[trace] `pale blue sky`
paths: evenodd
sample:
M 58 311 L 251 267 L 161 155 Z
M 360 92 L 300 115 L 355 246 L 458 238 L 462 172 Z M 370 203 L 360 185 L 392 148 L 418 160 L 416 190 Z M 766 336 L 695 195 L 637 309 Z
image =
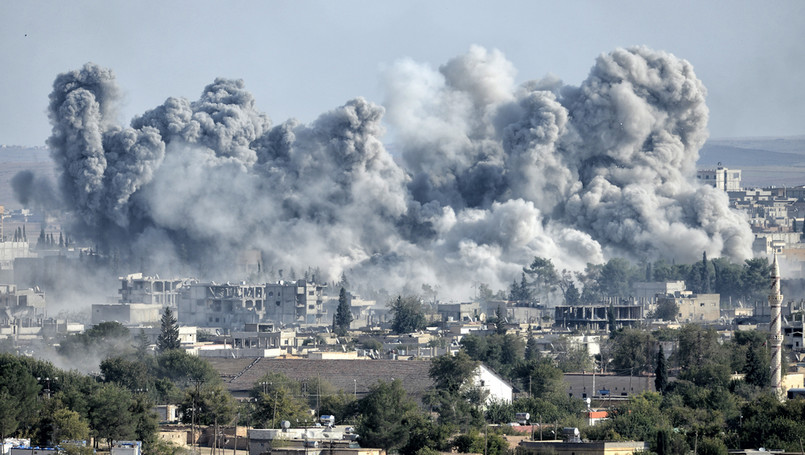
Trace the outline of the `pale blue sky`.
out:
M 399 59 L 408 57 L 437 67 L 475 44 L 501 50 L 518 70 L 518 83 L 553 73 L 570 85 L 582 82 L 597 55 L 621 46 L 646 45 L 689 60 L 708 89 L 711 137 L 737 137 L 805 134 L 805 1 L 548 1 L 171 1 L 54 1 L 4 0 L 0 2 L 0 145 L 43 145 L 50 129 L 45 112 L 53 79 L 58 73 L 75 69 L 89 61 L 114 69 L 124 95 L 121 122 L 160 104 L 169 96 L 182 96 L 194 100 L 215 77 L 241 78 L 275 124 L 293 116 L 306 122 L 358 95 L 381 104 L 380 71 Z

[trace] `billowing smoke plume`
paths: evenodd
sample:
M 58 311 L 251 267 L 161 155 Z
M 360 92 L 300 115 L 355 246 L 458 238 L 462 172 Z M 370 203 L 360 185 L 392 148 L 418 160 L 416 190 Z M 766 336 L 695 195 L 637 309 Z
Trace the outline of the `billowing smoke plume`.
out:
M 578 87 L 565 86 L 554 77 L 514 86 L 515 70 L 500 52 L 475 47 L 437 69 L 409 61 L 398 62 L 385 76 L 386 109 L 359 98 L 324 114 L 308 126 L 292 120 L 274 126 L 239 80 L 218 79 L 205 88 L 198 102 L 174 98 L 134 119 L 127 128 L 114 124 L 117 90 L 112 72 L 91 64 L 57 78 L 49 101 L 53 133 L 48 142 L 61 172 L 60 189 L 63 201 L 75 215 L 75 231 L 156 269 L 190 267 L 198 273 L 228 279 L 243 278 L 226 274 L 236 257 L 248 248 L 260 251 L 267 269 L 319 267 L 335 278 L 343 271 L 388 287 L 429 282 L 468 293 L 471 280 L 505 287 L 534 256 L 548 256 L 561 267 L 578 268 L 616 254 L 639 259 L 672 258 L 682 261 L 696 260 L 702 252 L 742 259 L 750 256 L 751 235 L 744 219 L 728 208 L 726 194 L 695 182 L 695 163 L 706 136 L 705 90 L 688 61 L 644 48 L 620 49 L 598 58 L 587 79 Z M 382 143 L 384 118 L 395 130 L 396 161 Z

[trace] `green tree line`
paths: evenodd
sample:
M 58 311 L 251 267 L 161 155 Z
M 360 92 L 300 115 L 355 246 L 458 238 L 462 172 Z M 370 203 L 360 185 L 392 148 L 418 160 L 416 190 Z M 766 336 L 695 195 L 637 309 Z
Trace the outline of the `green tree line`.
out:
M 613 258 L 603 264 L 588 264 L 582 272 L 571 272 L 567 270 L 558 271 L 550 259 L 537 257 L 523 270 L 519 279 L 513 281 L 509 288 L 508 297 L 512 301 L 529 302 L 556 297 L 567 305 L 599 303 L 606 297 L 629 298 L 635 282 L 684 281 L 687 289 L 699 294 L 716 293 L 721 295 L 722 304 L 742 302 L 750 303 L 766 299 L 771 266 L 766 258 L 750 259 L 737 264 L 726 258 L 708 259 L 704 252 L 702 260 L 691 264 L 674 264 L 663 260 L 635 264 L 623 258 Z

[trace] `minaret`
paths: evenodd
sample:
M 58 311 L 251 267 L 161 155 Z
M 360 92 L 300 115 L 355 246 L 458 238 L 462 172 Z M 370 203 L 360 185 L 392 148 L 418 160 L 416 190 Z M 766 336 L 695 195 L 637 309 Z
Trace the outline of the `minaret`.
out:
M 782 389 L 781 378 L 781 350 L 782 344 L 781 321 L 781 305 L 783 298 L 780 286 L 780 272 L 776 254 L 773 260 L 771 278 L 772 283 L 771 292 L 769 296 L 770 314 L 770 334 L 771 356 L 771 387 L 778 396 L 781 396 Z

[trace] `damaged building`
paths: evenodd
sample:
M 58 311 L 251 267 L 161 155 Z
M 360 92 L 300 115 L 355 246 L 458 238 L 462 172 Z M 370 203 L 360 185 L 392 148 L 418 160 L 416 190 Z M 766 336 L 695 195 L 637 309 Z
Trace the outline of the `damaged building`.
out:
M 602 303 L 591 305 L 563 305 L 555 307 L 555 325 L 571 329 L 606 330 L 608 323 L 608 313 L 611 308 L 613 310 L 616 327 L 633 327 L 639 325 L 644 319 L 644 307 L 631 301 L 621 301 L 611 303 Z
M 159 325 L 162 313 L 165 307 L 170 307 L 176 312 L 180 294 L 186 290 L 188 285 L 195 281 L 186 279 L 162 279 L 158 276 L 145 276 L 141 273 L 135 273 L 119 278 L 120 284 L 118 291 L 120 296 L 117 303 L 93 304 L 91 310 L 91 320 L 93 324 L 110 321 L 116 321 L 128 326 L 138 326 Z
M 38 288 L 26 289 L 18 289 L 16 285 L 10 284 L 0 284 L 0 324 L 6 325 L 10 324 L 14 324 L 24 320 L 31 321 L 43 318 L 45 311 L 45 293 Z
M 292 282 L 283 281 L 278 283 L 257 285 L 242 283 L 192 283 L 182 293 L 178 303 L 178 317 L 181 324 L 201 327 L 218 328 L 228 331 L 241 328 L 246 324 L 252 324 L 262 322 L 272 322 L 278 325 L 327 325 L 330 321 L 325 315 L 323 286 L 303 280 Z

